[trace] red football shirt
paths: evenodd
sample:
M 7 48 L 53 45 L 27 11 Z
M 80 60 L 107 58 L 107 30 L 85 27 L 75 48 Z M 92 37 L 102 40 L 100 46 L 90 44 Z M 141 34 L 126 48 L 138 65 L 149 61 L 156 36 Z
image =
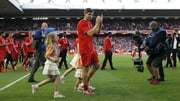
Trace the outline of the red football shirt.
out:
M 6 46 L 1 46 L 0 49 L 0 55 L 1 53 L 0 57 L 0 61 L 4 61 L 6 54 Z M 3 37 L 0 37 L 0 45 L 6 44 L 4 43 L 6 42 L 5 39 Z
M 79 44 L 79 50 L 81 54 L 93 51 L 93 36 L 91 36 L 87 35 L 87 31 L 91 29 L 93 26 L 91 22 L 87 20 L 82 19 L 82 20 L 79 21 L 77 25 L 78 36 Z
M 110 37 L 106 37 L 104 40 L 104 50 L 107 51 L 112 51 L 112 49 L 111 38 Z
M 17 60 L 19 56 L 20 51 L 19 42 L 17 41 L 15 41 L 14 45 L 15 49 L 13 53 L 12 54 L 12 58 L 15 60 Z M 16 50 L 16 51 L 15 52 L 15 50 Z
M 58 41 L 60 45 L 61 49 L 67 49 L 68 47 L 68 39 L 65 37 L 61 37 Z
M 22 47 L 24 56 L 26 57 L 27 53 L 27 48 L 25 44 L 26 43 L 22 43 Z
M 9 44 L 8 47 L 9 51 L 12 52 L 14 51 L 14 39 L 11 37 L 7 37 L 6 40 Z
M 29 45 L 26 45 L 26 51 L 29 52 L 34 52 L 35 50 L 32 44 L 33 41 L 33 37 L 26 37 L 25 40 L 25 44 L 29 44 Z M 30 44 L 28 43 L 32 43 Z

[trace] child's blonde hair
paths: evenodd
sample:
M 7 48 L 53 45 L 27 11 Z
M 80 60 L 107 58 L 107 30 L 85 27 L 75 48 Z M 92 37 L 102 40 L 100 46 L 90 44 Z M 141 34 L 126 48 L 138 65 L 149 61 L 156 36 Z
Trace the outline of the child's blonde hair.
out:
M 47 35 L 46 46 L 47 47 L 49 45 L 53 45 L 54 42 L 52 41 L 55 39 L 56 35 L 56 33 L 51 33 Z

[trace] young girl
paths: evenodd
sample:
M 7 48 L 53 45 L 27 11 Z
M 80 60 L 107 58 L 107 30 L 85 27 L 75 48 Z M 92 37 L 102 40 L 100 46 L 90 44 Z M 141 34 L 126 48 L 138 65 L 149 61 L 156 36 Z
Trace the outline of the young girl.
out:
M 76 59 L 77 55 L 77 54 L 73 57 L 72 62 L 73 60 L 73 66 L 71 61 L 70 65 L 71 64 L 72 65 L 69 69 L 64 72 L 60 78 L 61 79 L 61 83 L 64 83 L 65 77 L 70 73 L 76 69 L 75 66 L 74 67 L 77 57 Z M 77 52 L 78 50 L 78 46 L 79 48 L 78 43 L 78 39 L 77 37 L 74 43 L 77 47 Z M 77 65 L 76 64 L 76 66 L 77 66 Z
M 76 83 L 75 84 L 74 91 L 81 92 L 80 88 L 79 87 L 80 83 L 82 83 L 82 70 L 81 66 L 82 68 L 81 57 L 79 53 L 80 52 L 76 53 L 70 63 L 72 65 L 71 68 L 70 68 L 64 72 L 62 76 L 61 77 L 61 82 L 64 83 L 64 80 L 67 75 L 74 70 L 76 70 L 75 75 L 75 76 L 77 79 Z M 75 43 L 77 47 L 77 51 L 79 51 L 78 40 L 78 38 L 76 38 Z
M 77 90 L 77 92 L 81 92 L 80 88 L 81 90 L 80 85 L 82 82 L 82 66 L 81 57 L 79 53 L 78 53 L 76 54 L 75 55 L 70 64 L 73 66 L 71 67 L 74 67 L 76 69 L 75 76 L 77 78 L 74 89 L 75 93 Z
M 32 85 L 32 93 L 34 96 L 35 92 L 39 89 L 38 88 L 44 85 L 53 81 L 54 83 L 54 98 L 61 98 L 66 97 L 60 93 L 59 90 L 60 74 L 58 67 L 59 57 L 58 58 L 60 51 L 59 53 L 59 49 L 56 43 L 57 43 L 57 38 L 56 33 L 51 33 L 47 35 L 46 51 L 46 55 L 45 53 L 46 60 L 45 65 L 43 70 L 43 74 L 48 76 L 48 79 L 44 80 L 39 83 L 35 85 Z

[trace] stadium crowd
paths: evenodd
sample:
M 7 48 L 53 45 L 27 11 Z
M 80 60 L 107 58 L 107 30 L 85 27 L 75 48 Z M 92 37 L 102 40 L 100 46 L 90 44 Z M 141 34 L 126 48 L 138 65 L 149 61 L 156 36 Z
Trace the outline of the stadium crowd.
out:
M 101 33 L 105 33 L 109 31 L 116 31 L 113 36 L 112 39 L 116 44 L 114 46 L 114 52 L 118 52 L 124 51 L 122 52 L 127 52 L 132 50 L 132 43 L 131 45 L 132 40 L 131 31 L 136 30 L 149 30 L 149 26 L 148 22 L 149 22 L 153 19 L 119 19 L 115 18 L 113 19 L 104 19 L 102 28 L 103 32 Z M 5 20 L 0 20 L 0 29 L 4 31 L 11 31 L 15 34 L 21 31 L 27 31 L 38 28 L 42 21 L 37 20 L 23 19 L 3 19 Z M 70 32 L 67 36 L 69 40 L 70 43 L 72 43 L 74 42 L 76 35 L 70 35 L 72 34 L 76 34 L 76 25 L 79 19 L 74 18 L 68 19 L 64 19 L 51 19 L 47 20 L 48 25 L 51 27 L 56 28 L 57 31 L 66 32 L 70 31 Z M 168 30 L 173 30 L 174 28 L 178 28 L 180 27 L 180 23 L 178 20 L 174 19 L 158 19 L 158 22 L 160 26 Z M 103 41 L 102 43 L 104 37 L 105 36 L 101 35 L 97 37 L 99 38 L 94 38 L 99 41 L 94 41 L 98 48 L 97 51 L 98 49 L 100 54 L 102 50 L 101 47 L 103 43 Z M 74 44 L 69 44 L 71 45 L 69 50 L 71 51 L 69 52 L 77 51 L 75 50 L 71 50 L 75 48 L 73 45 Z M 121 31 L 124 30 L 125 30 L 125 32 Z
M 133 19 L 127 18 L 125 19 L 115 18 L 113 19 L 104 19 L 103 24 L 102 30 L 132 30 L 136 29 L 141 30 L 145 30 L 149 29 L 149 24 L 148 24 L 151 20 L 155 20 L 153 19 L 139 19 L 141 18 Z M 23 19 L 2 19 L 4 20 L 0 20 L 0 29 L 6 31 L 13 31 L 17 30 L 19 31 L 24 30 L 28 31 L 29 30 L 33 28 L 31 27 L 37 27 L 37 25 L 40 25 L 42 21 L 41 20 Z M 73 18 L 68 19 L 64 18 L 60 19 L 49 19 L 45 22 L 47 22 L 49 26 L 56 28 L 60 31 L 64 31 L 68 30 L 72 31 L 76 30 L 76 25 L 79 19 Z M 154 19 L 157 20 L 160 26 L 168 30 L 172 30 L 175 28 L 180 28 L 180 21 L 177 19 Z
M 115 31 L 112 36 L 112 42 L 114 43 L 113 48 L 113 52 L 116 53 L 128 53 L 132 52 L 134 48 L 134 44 L 132 36 L 133 32 L 131 34 L 131 31 L 138 30 L 149 30 L 149 26 L 148 23 L 151 19 L 125 19 L 120 19 L 114 18 L 116 19 L 104 19 L 102 28 L 103 32 L 103 33 L 107 33 L 109 31 Z M 29 31 L 37 29 L 42 22 L 42 21 L 37 20 L 21 19 L 3 19 L 5 20 L 0 20 L 0 29 L 5 32 L 4 36 L 5 38 L 7 37 L 9 33 L 13 33 L 14 37 L 13 35 L 14 40 L 18 42 L 19 44 L 20 57 L 23 57 L 23 50 L 22 45 L 25 40 L 24 40 L 28 35 Z M 48 25 L 56 29 L 56 31 L 60 31 L 61 33 L 59 33 L 59 38 L 60 38 L 62 34 L 66 31 L 69 44 L 68 51 L 69 54 L 73 54 L 77 52 L 77 49 L 75 44 L 75 40 L 77 36 L 76 27 L 76 23 L 77 23 L 79 19 L 73 18 L 69 19 L 51 19 L 47 20 Z M 168 30 L 171 30 L 175 28 L 179 28 L 180 27 L 180 23 L 178 20 L 174 19 L 158 19 L 159 25 L 160 26 Z M 96 49 L 99 54 L 103 53 L 103 41 L 105 37 L 103 34 L 99 34 L 101 35 L 95 35 L 94 42 Z M 125 30 L 128 32 L 126 33 L 121 33 L 121 30 Z M 26 31 L 22 33 L 19 33 L 23 31 Z M 67 32 L 70 31 L 70 33 Z

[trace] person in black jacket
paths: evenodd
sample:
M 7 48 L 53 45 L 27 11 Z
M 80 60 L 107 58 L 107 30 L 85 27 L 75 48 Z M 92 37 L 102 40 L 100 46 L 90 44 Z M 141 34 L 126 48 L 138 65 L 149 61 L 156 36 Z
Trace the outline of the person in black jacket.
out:
M 145 51 L 147 52 L 148 56 L 147 62 L 146 63 L 149 71 L 152 77 L 149 79 L 147 79 L 151 82 L 149 83 L 155 85 L 160 83 L 160 81 L 164 81 L 164 74 L 163 70 L 162 63 L 163 60 L 166 55 L 165 45 L 166 37 L 166 31 L 162 28 L 159 27 L 157 22 L 155 21 L 151 21 L 150 23 L 150 27 L 152 31 L 148 36 L 147 35 L 146 42 Z

